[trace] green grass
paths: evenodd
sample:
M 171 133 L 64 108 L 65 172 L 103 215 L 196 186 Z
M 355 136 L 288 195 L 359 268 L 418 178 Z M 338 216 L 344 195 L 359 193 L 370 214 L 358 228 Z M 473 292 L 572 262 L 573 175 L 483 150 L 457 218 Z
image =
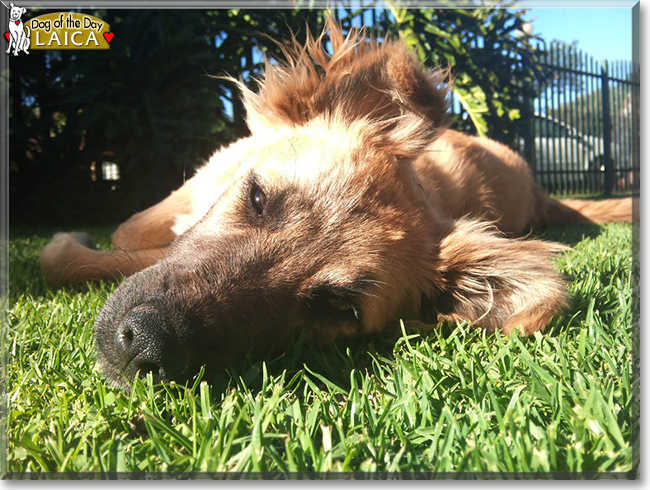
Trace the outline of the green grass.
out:
M 558 266 L 569 278 L 573 304 L 564 316 L 554 319 L 546 333 L 529 338 L 488 335 L 464 325 L 446 325 L 431 333 L 395 326 L 395 334 L 339 342 L 326 349 L 309 348 L 297 341 L 286 355 L 256 363 L 249 360 L 208 382 L 200 376 L 191 385 L 153 385 L 151 378 L 138 381 L 129 395 L 110 387 L 96 370 L 92 332 L 94 318 L 115 284 L 99 283 L 58 290 L 48 289 L 39 273 L 38 252 L 48 239 L 51 230 L 13 229 L 10 244 L 10 295 L 4 352 L 8 359 L 4 371 L 7 394 L 7 472 L 18 472 L 239 472 L 379 472 L 449 472 L 501 472 L 506 477 L 513 472 L 623 472 L 638 477 L 638 370 L 633 313 L 632 226 L 619 224 L 600 227 L 574 227 L 547 231 L 544 236 L 575 246 L 556 261 Z M 91 230 L 102 246 L 108 246 L 108 230 Z

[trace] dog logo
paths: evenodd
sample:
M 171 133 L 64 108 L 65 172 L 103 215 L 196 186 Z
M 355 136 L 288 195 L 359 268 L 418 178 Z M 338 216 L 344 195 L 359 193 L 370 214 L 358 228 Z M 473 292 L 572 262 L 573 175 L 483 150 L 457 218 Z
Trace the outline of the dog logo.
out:
M 8 8 L 2 1 L 2 4 L 9 9 L 9 31 L 5 33 L 5 37 L 9 43 L 6 53 L 9 54 L 13 46 L 14 50 L 14 56 L 18 56 L 18 52 L 22 50 L 25 54 L 29 54 L 30 43 L 31 44 L 29 27 L 25 26 L 21 19 L 22 15 L 26 13 L 26 8 L 17 6 L 12 2 Z

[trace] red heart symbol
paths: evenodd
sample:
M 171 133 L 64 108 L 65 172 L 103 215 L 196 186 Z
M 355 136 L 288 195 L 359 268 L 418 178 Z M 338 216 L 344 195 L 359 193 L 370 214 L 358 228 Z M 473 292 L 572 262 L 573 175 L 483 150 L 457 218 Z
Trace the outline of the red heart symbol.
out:
M 6 37 L 7 41 L 10 41 L 10 33 L 8 32 L 5 33 L 5 39 Z
M 18 25 L 20 24 L 20 21 L 15 21 L 15 24 Z
M 103 36 L 106 40 L 109 45 L 114 36 L 114 33 L 108 32 L 104 32 L 103 35 Z

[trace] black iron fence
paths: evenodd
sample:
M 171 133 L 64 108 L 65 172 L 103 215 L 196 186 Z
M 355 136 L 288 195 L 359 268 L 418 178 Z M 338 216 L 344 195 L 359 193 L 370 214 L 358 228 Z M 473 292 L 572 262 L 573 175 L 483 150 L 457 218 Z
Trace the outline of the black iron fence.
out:
M 523 125 L 523 152 L 530 164 L 539 183 L 551 193 L 566 194 L 584 193 L 609 195 L 613 192 L 637 191 L 639 187 L 640 159 L 640 79 L 639 66 L 629 62 L 598 62 L 592 57 L 574 47 L 552 42 L 548 47 L 544 46 L 543 65 L 548 71 L 547 81 L 539 89 L 540 96 L 531 103 L 531 113 Z
M 640 66 L 629 61 L 600 61 L 573 46 L 558 42 L 547 44 L 539 41 L 541 64 L 547 73 L 544 81 L 537 81 L 536 93 L 540 94 L 537 98 L 526 102 L 516 140 L 512 144 L 528 161 L 538 182 L 551 194 L 600 194 L 609 195 L 615 192 L 639 191 L 640 179 Z M 384 11 L 372 10 L 355 14 L 346 20 L 353 25 L 358 20 L 367 25 L 378 25 L 378 20 L 388 21 Z M 452 113 L 457 115 L 456 121 L 469 118 L 459 101 L 453 100 L 451 107 Z M 517 58 L 510 56 L 513 63 L 518 62 Z

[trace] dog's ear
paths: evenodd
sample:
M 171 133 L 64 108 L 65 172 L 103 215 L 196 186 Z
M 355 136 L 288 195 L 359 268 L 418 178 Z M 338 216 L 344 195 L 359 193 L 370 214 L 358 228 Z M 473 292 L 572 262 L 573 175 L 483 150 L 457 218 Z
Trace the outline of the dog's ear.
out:
M 566 284 L 551 262 L 554 255 L 568 248 L 560 244 L 541 241 L 507 238 L 484 222 L 461 220 L 454 223 L 450 231 L 439 244 L 439 259 L 433 281 L 433 292 L 424 296 L 422 306 L 422 319 L 426 324 L 435 320 L 467 321 L 491 331 L 499 329 L 508 334 L 515 329 L 527 334 L 544 329 L 552 316 L 560 312 L 567 304 Z
M 294 40 L 293 45 L 284 49 L 286 60 L 282 63 L 272 64 L 267 62 L 264 76 L 257 94 L 239 83 L 247 113 L 247 121 L 252 134 L 281 126 L 300 126 L 319 116 L 349 124 L 360 123 L 369 130 L 374 130 L 375 142 L 384 145 L 399 156 L 408 156 L 418 153 L 424 145 L 428 144 L 446 122 L 447 105 L 447 74 L 441 71 L 427 72 L 402 41 L 385 41 L 381 44 L 368 39 L 364 31 L 353 29 L 345 37 L 338 25 L 330 19 L 326 30 L 316 40 L 309 36 L 303 45 Z M 333 54 L 327 54 L 325 48 L 325 34 L 328 30 Z
M 27 9 L 23 7 L 22 10 L 22 14 L 25 14 L 27 10 L 25 10 Z
M 341 109 L 350 119 L 361 121 L 371 139 L 372 144 L 398 157 L 416 157 L 447 126 L 448 90 L 448 72 L 439 71 L 426 71 L 422 65 L 402 42 L 391 42 L 381 46 L 374 56 L 361 59 L 355 71 L 350 74 L 348 83 L 338 87 L 333 92 L 341 104 Z

